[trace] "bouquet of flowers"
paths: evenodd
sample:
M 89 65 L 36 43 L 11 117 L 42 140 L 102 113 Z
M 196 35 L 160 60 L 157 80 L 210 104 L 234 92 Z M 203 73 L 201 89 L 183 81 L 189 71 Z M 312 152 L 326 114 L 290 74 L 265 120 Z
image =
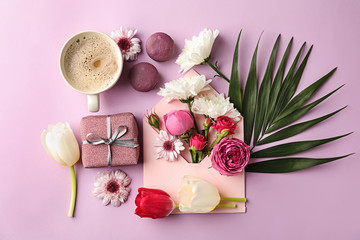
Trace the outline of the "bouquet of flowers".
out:
M 171 161 L 175 161 L 180 151 L 185 149 L 183 143 L 187 143 L 192 159 L 192 163 L 200 163 L 207 156 L 211 155 L 212 165 L 216 169 L 222 174 L 227 175 L 234 175 L 243 170 L 249 160 L 250 154 L 249 147 L 242 140 L 235 138 L 229 138 L 234 132 L 238 123 L 242 118 L 238 110 L 235 109 L 229 98 L 225 98 L 223 94 L 216 94 L 209 92 L 211 79 L 207 80 L 204 74 L 192 77 L 186 77 L 171 81 L 166 83 L 164 88 L 161 88 L 157 95 L 165 97 L 168 102 L 173 101 L 180 101 L 187 105 L 188 110 L 172 110 L 163 116 L 163 123 L 166 131 L 162 131 L 159 126 L 160 118 L 155 111 L 147 115 L 149 124 L 160 131 L 160 133 L 155 145 L 157 158 L 161 158 Z M 202 122 L 202 127 L 197 123 L 200 119 Z

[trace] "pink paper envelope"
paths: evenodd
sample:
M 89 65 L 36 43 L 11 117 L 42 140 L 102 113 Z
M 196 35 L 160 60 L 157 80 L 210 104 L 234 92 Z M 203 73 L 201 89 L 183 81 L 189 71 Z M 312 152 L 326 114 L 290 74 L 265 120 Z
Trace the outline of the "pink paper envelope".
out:
M 223 176 L 216 170 L 212 168 L 210 156 L 205 157 L 201 163 L 191 163 L 191 158 L 187 148 L 181 152 L 181 156 L 178 157 L 177 161 L 171 162 L 161 159 L 156 159 L 153 146 L 158 135 L 158 131 L 151 127 L 148 123 L 146 117 L 143 118 L 143 132 L 144 170 L 144 187 L 151 188 L 161 189 L 167 192 L 178 205 L 178 193 L 180 185 L 180 181 L 184 175 L 192 175 L 207 180 L 217 187 L 221 196 L 226 197 L 245 197 L 245 178 L 244 171 L 236 176 Z M 177 100 L 168 103 L 164 97 L 153 109 L 161 118 L 167 113 L 172 110 L 176 110 L 187 109 L 187 105 Z M 232 209 L 228 209 L 222 208 L 216 209 L 211 213 L 228 213 L 245 212 L 246 208 L 245 203 L 236 203 L 237 207 Z M 243 140 L 243 120 L 238 121 L 234 136 L 233 134 L 229 137 L 235 137 Z M 196 116 L 199 128 L 202 128 L 202 116 Z M 187 76 L 197 75 L 196 71 L 192 70 L 187 73 Z M 159 127 L 165 131 L 162 120 Z M 212 138 L 215 134 L 213 128 L 210 132 Z M 212 88 L 208 91 L 217 94 L 215 90 Z M 173 213 L 181 213 L 177 208 Z M 213 142 L 210 136 L 209 142 Z M 188 146 L 185 142 L 183 146 Z

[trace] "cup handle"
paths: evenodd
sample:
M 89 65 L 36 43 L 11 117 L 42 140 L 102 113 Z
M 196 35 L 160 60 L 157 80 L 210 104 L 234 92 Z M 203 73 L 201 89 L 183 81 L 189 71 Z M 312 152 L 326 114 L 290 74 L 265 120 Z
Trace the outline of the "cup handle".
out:
M 88 110 L 91 112 L 98 112 L 99 110 L 99 95 L 97 94 L 91 94 L 87 95 L 88 97 Z

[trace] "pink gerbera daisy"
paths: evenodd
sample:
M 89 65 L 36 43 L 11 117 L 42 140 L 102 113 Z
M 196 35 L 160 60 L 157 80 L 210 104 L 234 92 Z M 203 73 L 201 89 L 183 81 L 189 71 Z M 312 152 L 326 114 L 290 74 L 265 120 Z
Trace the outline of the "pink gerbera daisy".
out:
M 179 139 L 174 136 L 169 134 L 165 131 L 161 130 L 159 135 L 156 139 L 154 146 L 156 148 L 155 152 L 157 159 L 161 158 L 170 161 L 175 161 L 180 153 L 180 151 L 184 150 L 183 142 Z
M 140 41 L 140 39 L 134 37 L 137 32 L 137 29 L 133 30 L 126 27 L 124 30 L 122 26 L 121 25 L 120 30 L 115 30 L 111 32 L 111 36 L 118 45 L 120 48 L 124 58 L 127 61 L 133 61 L 137 59 L 137 55 L 141 52 Z
M 106 206 L 111 202 L 113 206 L 117 207 L 126 201 L 131 190 L 131 189 L 127 187 L 131 182 L 131 178 L 128 177 L 126 173 L 121 170 L 103 172 L 99 172 L 95 178 L 95 180 L 93 192 L 94 196 L 98 198 L 103 199 L 103 205 Z

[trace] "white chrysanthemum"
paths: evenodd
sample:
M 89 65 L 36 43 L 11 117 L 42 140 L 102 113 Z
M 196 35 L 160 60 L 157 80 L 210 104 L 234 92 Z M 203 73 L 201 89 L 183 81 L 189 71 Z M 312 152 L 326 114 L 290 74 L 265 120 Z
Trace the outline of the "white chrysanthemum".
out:
M 208 81 L 204 75 L 197 75 L 199 76 L 181 78 L 165 83 L 165 88 L 160 88 L 160 90 L 157 94 L 161 96 L 166 97 L 169 102 L 173 99 L 185 100 L 189 98 L 197 96 L 200 92 L 204 91 L 209 90 L 208 84 L 213 80 L 209 79 Z
M 180 66 L 180 72 L 185 72 L 194 66 L 203 63 L 205 59 L 209 57 L 212 49 L 213 44 L 215 40 L 219 33 L 219 30 L 213 30 L 205 29 L 197 36 L 193 36 L 191 40 L 185 40 L 185 45 L 181 53 L 175 62 Z
M 99 172 L 95 178 L 94 188 L 93 191 L 93 195 L 98 198 L 103 199 L 103 205 L 106 206 L 111 202 L 113 206 L 117 207 L 126 201 L 131 190 L 131 189 L 127 187 L 131 182 L 131 178 L 128 177 L 126 173 L 120 170 L 104 172 Z
M 137 29 L 134 30 L 126 28 L 123 31 L 123 27 L 121 25 L 120 30 L 116 30 L 111 32 L 111 36 L 118 45 L 120 48 L 124 58 L 127 61 L 133 61 L 137 59 L 137 55 L 141 52 L 140 39 L 134 37 L 137 32 Z
M 213 94 L 209 94 L 195 98 L 195 99 L 192 106 L 192 111 L 197 114 L 203 114 L 215 119 L 220 116 L 226 116 L 230 118 L 234 121 L 236 122 L 240 120 L 240 115 L 239 111 L 235 109 L 233 103 L 230 102 L 230 98 L 229 97 L 225 99 L 224 94 L 222 93 L 218 95 Z
M 179 139 L 174 136 L 169 134 L 165 131 L 161 130 L 158 137 L 156 139 L 154 146 L 156 148 L 155 152 L 157 159 L 164 159 L 170 161 L 175 161 L 180 153 L 180 151 L 184 150 L 183 142 Z

